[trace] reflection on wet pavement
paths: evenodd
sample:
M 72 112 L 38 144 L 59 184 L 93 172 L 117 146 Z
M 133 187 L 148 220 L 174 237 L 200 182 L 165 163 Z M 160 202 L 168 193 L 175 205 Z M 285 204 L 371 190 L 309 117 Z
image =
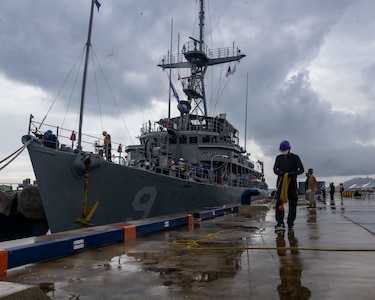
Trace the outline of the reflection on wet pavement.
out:
M 274 229 L 274 209 L 266 210 L 245 209 L 235 214 L 230 214 L 196 223 L 193 230 L 184 227 L 140 237 L 135 240 L 83 252 L 73 256 L 11 270 L 1 280 L 29 284 L 36 284 L 52 299 L 237 299 L 338 299 L 342 300 L 361 299 L 373 299 L 373 268 L 370 262 L 375 259 L 375 239 L 370 229 L 375 226 L 372 215 L 364 212 L 375 212 L 375 203 L 370 200 L 344 199 L 341 206 L 340 199 L 336 199 L 334 207 L 329 201 L 315 209 L 299 206 L 294 231 L 286 231 L 282 234 L 275 234 Z M 356 219 L 356 223 L 352 222 L 350 218 Z
M 290 230 L 287 234 L 288 239 L 290 248 L 289 250 L 285 249 L 286 245 L 285 238 L 285 232 L 281 232 L 277 233 L 276 242 L 277 248 L 278 248 L 277 252 L 279 256 L 280 262 L 279 272 L 281 281 L 277 288 L 280 300 L 304 300 L 309 299 L 311 295 L 311 291 L 306 287 L 301 285 L 301 277 L 303 269 L 301 261 L 299 257 L 298 242 L 294 235 L 294 230 Z

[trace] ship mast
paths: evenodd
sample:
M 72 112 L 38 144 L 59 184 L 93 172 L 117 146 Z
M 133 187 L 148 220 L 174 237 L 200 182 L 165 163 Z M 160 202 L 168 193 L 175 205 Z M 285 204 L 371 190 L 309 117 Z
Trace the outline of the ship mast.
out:
M 234 45 L 232 47 L 209 50 L 204 41 L 205 17 L 205 0 L 200 0 L 199 25 L 199 39 L 197 39 L 190 37 L 191 41 L 185 44 L 182 48 L 182 56 L 178 54 L 165 56 L 162 61 L 158 66 L 164 69 L 181 68 L 190 68 L 190 76 L 182 78 L 183 90 L 187 97 L 187 100 L 181 100 L 178 106 L 182 116 L 194 115 L 207 117 L 207 106 L 204 83 L 204 77 L 208 66 L 226 63 L 239 60 L 246 56 Z
M 92 29 L 93 17 L 95 1 L 96 0 L 92 0 L 91 7 L 90 19 L 89 24 L 88 36 L 86 44 L 85 64 L 84 67 L 83 78 L 81 96 L 80 111 L 79 126 L 78 133 L 77 148 L 78 150 L 82 150 L 82 132 L 83 114 L 84 108 L 85 92 L 86 88 L 87 74 L 89 55 L 91 44 L 91 37 Z

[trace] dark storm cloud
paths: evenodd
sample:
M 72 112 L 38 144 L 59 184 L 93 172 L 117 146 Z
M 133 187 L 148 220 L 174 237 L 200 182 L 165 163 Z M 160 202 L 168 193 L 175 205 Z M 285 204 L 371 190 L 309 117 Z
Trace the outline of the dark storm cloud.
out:
M 375 6 L 372 1 L 312 1 L 240 0 L 236 1 L 217 0 L 206 2 L 206 21 L 205 42 L 211 49 L 238 46 L 246 56 L 236 67 L 236 73 L 228 78 L 224 77 L 227 66 L 215 67 L 213 78 L 221 83 L 211 88 L 210 70 L 206 82 L 208 97 L 212 99 L 210 111 L 216 114 L 224 112 L 240 131 L 243 138 L 245 121 L 246 78 L 248 73 L 248 101 L 247 138 L 259 146 L 268 161 L 266 172 L 272 175 L 272 160 L 278 153 L 278 145 L 283 138 L 291 141 L 292 149 L 300 154 L 306 167 L 314 167 L 318 176 L 349 176 L 375 173 L 373 128 L 374 100 L 375 60 L 366 54 L 372 48 L 375 24 L 373 17 Z M 94 53 L 92 60 L 98 59 L 95 69 L 96 80 L 91 71 L 86 107 L 88 114 L 98 113 L 97 96 L 106 100 L 101 106 L 103 115 L 118 117 L 118 109 L 128 116 L 152 107 L 155 100 L 166 105 L 168 97 L 167 75 L 157 65 L 170 48 L 171 23 L 173 18 L 173 48 L 177 51 L 178 34 L 180 49 L 190 36 L 198 37 L 198 25 L 196 1 L 150 0 L 102 0 L 100 11 L 95 11 L 92 38 Z M 8 80 L 40 88 L 47 96 L 41 98 L 45 111 L 36 112 L 43 117 L 85 45 L 89 18 L 90 0 L 58 0 L 54 1 L 2 0 L 0 4 L 0 71 Z M 60 110 L 67 103 L 79 99 L 81 75 L 75 69 L 66 85 L 72 86 L 75 80 L 77 89 L 73 94 L 66 86 L 59 96 Z M 319 84 L 328 83 L 317 76 L 316 59 L 320 62 L 319 68 L 336 78 L 352 73 L 353 79 L 330 87 L 328 98 Z M 347 88 L 346 94 L 360 95 L 365 107 L 358 107 L 357 99 L 331 99 L 332 95 L 342 95 Z M 111 91 L 101 85 L 96 91 L 96 82 L 108 82 Z M 33 107 L 25 107 L 25 116 L 32 112 Z M 354 77 L 360 67 L 361 77 Z M 173 72 L 173 79 L 177 83 L 177 73 Z M 106 80 L 100 79 L 102 70 Z M 116 99 L 116 104 L 112 99 L 112 93 Z M 70 108 L 78 106 L 71 103 Z

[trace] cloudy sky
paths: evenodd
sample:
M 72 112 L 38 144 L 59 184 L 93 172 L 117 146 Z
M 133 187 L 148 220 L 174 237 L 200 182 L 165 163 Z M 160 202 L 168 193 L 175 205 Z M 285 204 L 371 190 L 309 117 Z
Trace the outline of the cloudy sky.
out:
M 353 177 L 375 176 L 375 85 L 375 3 L 371 0 L 348 1 L 344 0 L 207 0 L 205 42 L 211 49 L 238 46 L 246 56 L 236 67 L 236 72 L 227 78 L 225 72 L 229 65 L 218 66 L 207 72 L 206 89 L 209 99 L 209 112 L 214 115 L 225 112 L 228 118 L 240 131 L 241 144 L 245 145 L 245 115 L 247 76 L 248 74 L 248 114 L 246 136 L 246 147 L 253 159 L 264 161 L 266 177 L 270 187 L 274 187 L 276 178 L 272 169 L 280 140 L 290 140 L 293 152 L 299 154 L 306 169 L 312 167 L 318 180 L 333 181 L 337 184 Z M 167 115 L 168 95 L 167 73 L 156 66 L 171 47 L 171 24 L 173 19 L 173 43 L 174 51 L 192 36 L 198 38 L 197 4 L 196 0 L 101 0 L 101 9 L 94 14 L 92 42 L 95 57 L 90 79 L 85 105 L 87 117 L 84 124 L 84 131 L 99 137 L 103 128 L 111 133 L 113 141 L 127 145 L 137 142 L 141 125 L 149 120 L 158 120 Z M 82 70 L 80 57 L 86 43 L 91 0 L 76 0 L 0 0 L 0 86 L 1 120 L 3 136 L 0 154 L 1 161 L 22 146 L 21 137 L 27 133 L 30 113 L 40 122 L 46 116 L 45 123 L 77 130 L 78 87 L 82 75 L 76 73 Z M 27 152 L 25 151 L 0 172 L 0 182 L 17 183 L 28 177 L 35 180 Z M 174 72 L 173 79 L 182 99 L 182 93 Z

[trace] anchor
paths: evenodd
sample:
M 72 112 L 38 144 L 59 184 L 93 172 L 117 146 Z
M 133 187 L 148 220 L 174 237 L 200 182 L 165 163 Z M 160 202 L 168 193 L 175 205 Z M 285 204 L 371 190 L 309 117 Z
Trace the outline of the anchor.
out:
M 88 157 L 85 161 L 85 165 L 86 167 L 84 177 L 85 177 L 84 194 L 84 198 L 82 208 L 82 216 L 77 218 L 77 223 L 81 224 L 81 226 L 89 227 L 94 225 L 90 223 L 90 221 L 96 210 L 98 206 L 100 200 L 96 200 L 91 207 L 87 210 L 87 198 L 88 188 L 89 170 L 89 166 L 91 162 L 90 157 Z

